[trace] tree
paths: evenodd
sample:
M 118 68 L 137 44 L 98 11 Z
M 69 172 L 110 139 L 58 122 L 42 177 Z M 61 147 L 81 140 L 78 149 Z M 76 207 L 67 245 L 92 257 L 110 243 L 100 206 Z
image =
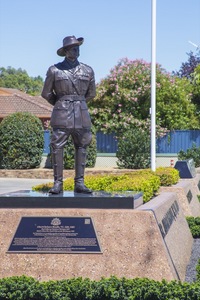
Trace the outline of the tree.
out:
M 198 116 L 196 110 L 196 106 L 192 102 L 192 90 L 193 88 L 190 82 L 187 78 L 182 78 L 174 77 L 169 74 L 164 76 L 158 73 L 158 77 L 160 75 L 162 76 L 156 80 L 158 80 L 157 89 L 157 107 L 156 105 L 157 112 L 157 116 L 162 120 L 161 125 L 166 127 L 170 130 L 183 129 L 199 129 L 199 121 Z M 160 84 L 159 88 L 158 84 Z
M 188 58 L 188 60 L 187 61 L 182 63 L 182 64 L 179 71 L 175 72 L 175 71 L 172 73 L 181 78 L 184 77 L 191 79 L 191 74 L 193 74 L 195 69 L 200 63 L 200 50 L 197 50 L 197 52 L 195 55 L 191 50 L 188 54 L 187 52 Z
M 194 104 L 196 104 L 198 112 L 200 112 L 200 63 L 195 69 L 193 73 L 191 75 L 193 87 L 193 91 L 192 100 Z
M 20 68 L 16 70 L 15 68 L 9 67 L 6 69 L 2 67 L 0 69 L 0 85 L 1 87 L 10 88 L 15 88 L 31 95 L 39 95 L 41 92 L 43 84 L 43 80 L 41 76 L 33 77 L 29 77 L 26 71 Z
M 200 68 L 200 51 L 198 47 L 197 50 L 197 51 L 195 55 L 192 51 L 189 53 L 187 53 L 188 57 L 188 60 L 185 62 L 183 62 L 178 72 L 174 72 L 172 73 L 181 78 L 187 78 L 189 79 L 192 86 L 192 94 L 191 101 L 196 105 L 198 113 L 199 113 L 200 109 L 200 84 L 199 80 Z
M 147 122 L 149 125 L 149 120 L 150 116 L 149 112 L 150 108 L 150 92 L 151 70 L 151 65 L 142 60 L 130 60 L 126 58 L 121 60 L 111 71 L 109 75 L 98 84 L 97 89 L 97 95 L 90 105 L 91 114 L 95 125 L 98 129 L 106 132 L 113 131 L 117 133 L 121 133 L 126 129 L 137 126 L 147 127 Z M 174 129 L 192 129 L 199 128 L 198 116 L 196 115 L 195 105 L 191 103 L 192 88 L 190 82 L 187 78 L 181 79 L 168 73 L 159 65 L 157 65 L 157 83 L 156 81 L 157 95 L 156 99 L 157 103 L 157 117 L 156 124 L 169 130 Z

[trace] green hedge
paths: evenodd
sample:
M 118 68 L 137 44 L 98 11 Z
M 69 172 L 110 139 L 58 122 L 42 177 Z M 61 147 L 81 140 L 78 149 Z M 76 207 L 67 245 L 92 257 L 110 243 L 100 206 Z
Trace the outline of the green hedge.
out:
M 136 127 L 129 130 L 124 130 L 123 134 L 119 136 L 118 137 L 118 149 L 116 153 L 116 157 L 118 158 L 117 164 L 119 168 L 134 169 L 146 169 L 150 167 L 150 139 L 149 132 L 138 127 Z
M 161 282 L 143 278 L 128 279 L 124 278 L 119 279 L 113 276 L 107 279 L 103 278 L 98 281 L 93 281 L 89 279 L 76 278 L 64 280 L 56 281 L 40 282 L 30 277 L 22 276 L 18 277 L 13 277 L 0 279 L 0 299 L 3 300 L 77 300 L 153 300 L 185 300 L 183 299 L 192 300 L 200 299 L 200 283 L 196 282 L 191 284 L 174 281 L 169 282 L 162 280 Z
M 195 217 L 190 216 L 186 217 L 186 219 L 188 223 L 191 233 L 194 239 L 195 238 L 200 238 L 200 217 Z
M 177 183 L 179 178 L 178 171 L 172 168 L 159 168 L 155 173 L 150 170 L 135 171 L 121 174 L 101 175 L 91 175 L 85 176 L 85 184 L 91 189 L 95 191 L 100 191 L 102 190 L 108 192 L 116 191 L 117 192 L 130 191 L 143 192 L 143 201 L 148 202 L 152 197 L 156 195 L 161 185 L 168 185 Z M 64 182 L 64 190 L 73 190 L 74 186 L 74 178 L 67 178 Z M 53 183 L 48 183 L 33 187 L 33 190 L 38 191 L 42 190 L 47 191 L 52 187 Z
M 171 167 L 160 167 L 156 169 L 155 173 L 158 177 L 159 176 L 161 182 L 161 186 L 170 186 L 177 183 L 180 178 L 178 170 Z
M 181 160 L 186 160 L 193 159 L 194 161 L 195 166 L 196 168 L 200 166 L 200 147 L 197 147 L 195 143 L 193 143 L 192 148 L 187 149 L 186 151 L 180 150 L 180 152 L 178 154 L 178 159 Z
M 39 167 L 41 162 L 44 144 L 44 137 L 43 128 L 41 120 L 37 117 L 27 112 L 17 112 L 6 117 L 0 124 L 0 167 L 4 169 L 27 169 Z

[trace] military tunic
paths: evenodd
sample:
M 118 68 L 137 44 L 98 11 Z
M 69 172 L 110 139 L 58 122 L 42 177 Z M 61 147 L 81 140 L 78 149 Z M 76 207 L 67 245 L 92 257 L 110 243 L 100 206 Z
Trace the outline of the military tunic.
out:
M 85 64 L 76 61 L 73 66 L 66 59 L 62 62 L 52 66 L 48 69 L 42 93 L 42 97 L 43 97 L 50 103 L 54 106 L 52 114 L 50 123 L 53 128 L 84 129 L 91 129 L 91 122 L 86 101 L 87 102 L 90 99 L 94 98 L 96 93 L 94 72 L 93 72 L 92 68 Z

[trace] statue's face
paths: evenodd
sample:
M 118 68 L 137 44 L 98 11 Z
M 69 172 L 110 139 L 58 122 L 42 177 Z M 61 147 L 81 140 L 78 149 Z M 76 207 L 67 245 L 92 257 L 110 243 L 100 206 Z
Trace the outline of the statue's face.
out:
M 64 51 L 66 51 L 66 58 L 72 61 L 75 61 L 79 56 L 79 46 L 73 46 L 69 48 L 68 48 Z

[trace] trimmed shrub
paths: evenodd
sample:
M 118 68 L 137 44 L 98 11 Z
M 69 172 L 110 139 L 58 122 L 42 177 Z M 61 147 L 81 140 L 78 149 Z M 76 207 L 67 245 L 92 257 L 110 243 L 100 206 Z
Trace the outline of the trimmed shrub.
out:
M 196 280 L 199 281 L 200 281 L 200 260 L 199 258 L 196 266 Z
M 31 277 L 26 276 L 22 275 L 24 276 L 14 276 L 2 279 L 0 279 L 0 299 L 3 300 L 11 299 L 22 300 L 34 300 L 45 299 L 43 298 L 39 298 L 42 296 L 42 292 L 41 285 L 38 281 Z
M 155 195 L 158 190 L 160 186 L 160 181 L 159 177 L 155 175 L 150 172 L 138 172 L 131 172 L 126 174 L 118 175 L 91 175 L 85 176 L 85 182 L 86 186 L 95 191 L 100 191 L 102 190 L 108 192 L 112 192 L 116 191 L 117 192 L 134 191 L 143 192 L 143 198 L 144 202 L 148 201 Z M 64 190 L 73 190 L 74 186 L 74 182 L 73 178 L 68 178 L 64 180 Z M 45 191 L 51 189 L 52 183 L 48 184 L 44 184 L 32 188 L 35 190 L 41 190 Z
M 8 169 L 26 169 L 35 168 L 39 166 L 41 162 L 44 144 L 44 136 L 42 123 L 39 118 L 29 113 L 23 112 L 19 112 L 8 116 L 0 123 L 0 164 L 1 168 Z
M 146 278 L 132 278 L 134 279 L 119 278 L 112 276 L 109 278 L 103 278 L 98 281 L 94 281 L 87 278 L 75 278 L 56 281 L 52 280 L 45 282 L 40 282 L 32 278 L 24 276 L 14 277 L 0 279 L 0 300 L 45 300 L 49 299 L 54 300 L 98 300 L 145 300 L 164 300 L 169 299 L 180 300 L 195 300 L 200 299 L 200 284 L 198 281 L 194 283 L 190 283 L 175 281 L 167 282 L 166 280 L 158 281 Z
M 143 192 L 143 200 L 144 202 L 148 202 L 155 194 L 158 190 L 160 186 L 160 182 L 159 177 L 149 173 L 145 174 L 137 174 L 132 173 L 131 175 L 122 177 L 120 180 L 112 182 L 109 186 L 105 187 L 106 192 L 107 191 L 132 191 Z
M 134 169 L 145 169 L 150 167 L 150 136 L 148 131 L 144 131 L 143 129 L 135 127 L 133 130 L 129 130 L 124 132 L 122 137 L 118 138 L 118 149 L 116 155 L 118 159 L 117 164 L 119 168 Z
M 89 175 L 85 176 L 85 183 L 88 187 L 94 191 L 100 191 L 102 190 L 107 192 L 118 191 L 116 192 L 134 191 L 143 192 L 143 198 L 144 202 L 148 202 L 152 197 L 156 195 L 161 185 L 168 186 L 170 182 L 173 184 L 177 183 L 179 177 L 177 169 L 170 168 L 158 168 L 158 171 L 154 172 L 150 170 L 140 170 L 132 172 L 122 174 L 100 175 L 102 174 L 94 175 Z M 64 190 L 74 190 L 74 178 L 68 178 L 63 182 Z M 53 183 L 48 183 L 33 187 L 33 190 L 38 191 L 48 191 L 52 187 Z
M 196 217 L 188 216 L 190 217 L 186 217 L 186 219 L 188 223 L 191 233 L 194 239 L 195 238 L 200 238 L 200 217 Z
M 159 176 L 161 182 L 161 186 L 170 186 L 177 183 L 180 178 L 178 170 L 171 167 L 160 167 L 156 169 L 155 173 L 158 177 Z
M 182 151 L 184 150 L 179 151 L 178 155 L 178 159 L 181 160 L 186 160 L 193 159 L 194 161 L 195 167 L 200 167 L 200 147 L 197 147 L 195 143 L 193 143 L 192 148 L 187 149 L 187 151 Z

